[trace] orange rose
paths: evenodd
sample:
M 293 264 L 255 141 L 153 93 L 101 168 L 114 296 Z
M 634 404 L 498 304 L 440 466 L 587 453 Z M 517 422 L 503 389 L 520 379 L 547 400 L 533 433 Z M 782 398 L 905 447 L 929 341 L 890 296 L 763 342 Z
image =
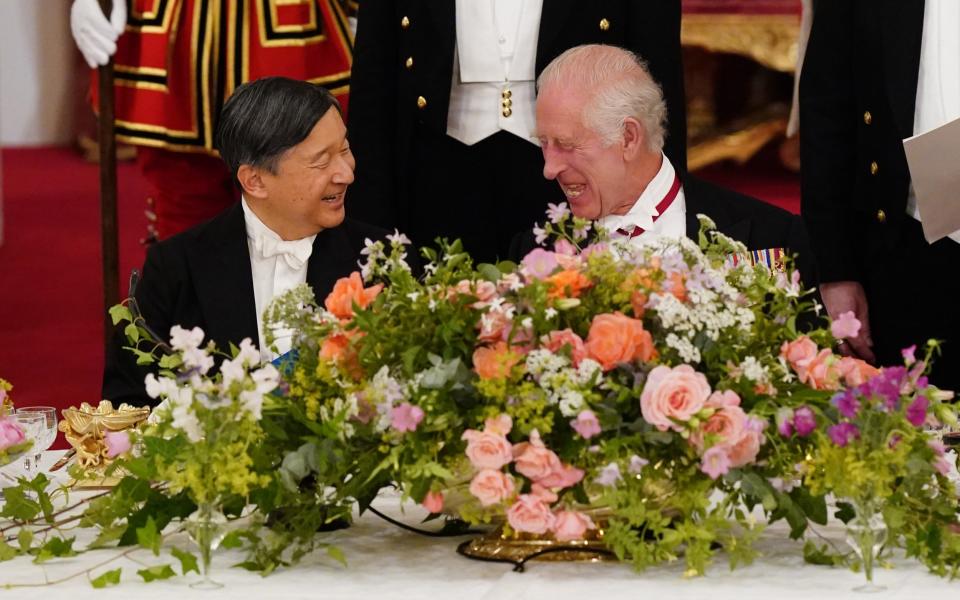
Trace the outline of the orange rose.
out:
M 357 351 L 351 344 L 351 340 L 359 334 L 355 331 L 342 331 L 327 336 L 322 343 L 319 353 L 319 359 L 334 362 L 343 368 L 355 379 L 362 377 Z
M 814 358 L 810 360 L 802 374 L 798 372 L 800 381 L 807 384 L 812 388 L 818 390 L 834 390 L 840 388 L 840 381 L 841 373 L 838 367 L 838 357 L 835 356 L 830 349 L 822 349 Z
M 347 320 L 353 317 L 353 302 L 362 308 L 366 308 L 373 301 L 383 288 L 383 284 L 378 284 L 365 289 L 359 272 L 354 272 L 347 278 L 340 278 L 336 283 L 333 289 L 325 300 L 325 308 L 342 320 Z
M 837 367 L 846 384 L 850 386 L 856 386 L 864 383 L 880 373 L 878 369 L 860 359 L 856 359 L 851 357 L 841 357 Z
M 501 341 L 491 346 L 482 346 L 476 349 L 473 355 L 474 371 L 483 379 L 489 379 L 504 378 L 509 376 L 511 369 L 520 361 L 521 355 L 510 349 L 506 342 Z
M 639 290 L 635 290 L 631 295 L 631 306 L 635 318 L 640 319 L 642 318 L 645 312 L 645 306 L 648 301 L 648 297 Z
M 582 290 L 592 286 L 592 281 L 577 270 L 565 270 L 548 277 L 546 280 L 551 286 L 548 296 L 552 298 L 562 298 L 566 297 L 573 298 L 579 297 Z
M 633 361 L 639 359 L 646 362 L 653 358 L 655 351 L 651 334 L 644 330 L 642 321 L 628 317 L 619 313 L 597 315 L 593 320 L 585 343 L 588 356 L 600 363 L 604 371 L 612 369 L 617 363 Z

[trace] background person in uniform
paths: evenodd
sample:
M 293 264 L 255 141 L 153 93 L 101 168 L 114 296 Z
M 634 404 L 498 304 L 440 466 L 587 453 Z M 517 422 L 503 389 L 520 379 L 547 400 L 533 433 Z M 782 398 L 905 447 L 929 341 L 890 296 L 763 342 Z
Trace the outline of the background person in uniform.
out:
M 859 336 L 844 345 L 849 353 L 882 365 L 902 364 L 901 349 L 935 337 L 945 341 L 942 357 L 937 360 L 931 380 L 942 388 L 957 389 L 960 381 L 960 312 L 955 308 L 960 292 L 960 231 L 929 245 L 923 236 L 902 141 L 960 117 L 960 3 L 953 0 L 828 0 L 815 3 L 813 23 L 805 57 L 800 87 L 802 183 L 802 211 L 820 267 L 822 299 L 831 317 L 852 310 L 864 325 Z
M 361 3 L 351 96 L 351 141 L 358 160 L 357 182 L 351 189 L 350 214 L 388 228 L 398 227 L 420 245 L 430 243 L 437 237 L 460 238 L 476 259 L 489 261 L 506 256 L 512 236 L 542 217 L 546 204 L 563 200 L 558 188 L 539 176 L 544 161 L 534 135 L 535 78 L 545 65 L 568 48 L 585 43 L 603 43 L 626 47 L 643 56 L 655 78 L 661 82 L 671 115 L 666 136 L 666 152 L 681 170 L 685 167 L 685 113 L 680 43 L 681 0 L 618 0 L 603 2 L 568 0 L 398 0 Z

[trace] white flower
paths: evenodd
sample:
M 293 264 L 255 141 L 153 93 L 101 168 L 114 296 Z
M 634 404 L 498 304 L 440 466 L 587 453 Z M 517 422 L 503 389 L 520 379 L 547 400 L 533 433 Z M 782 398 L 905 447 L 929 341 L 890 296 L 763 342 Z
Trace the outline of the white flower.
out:
M 420 295 L 420 293 L 418 292 L 410 292 L 405 296 L 413 302 L 416 302 Z
M 526 329 L 532 329 L 533 327 L 533 321 L 531 317 L 527 317 L 521 320 L 521 326 Z
M 261 363 L 261 355 L 258 349 L 252 342 L 250 338 L 244 338 L 241 342 L 239 348 L 239 352 L 236 358 L 242 364 L 246 366 L 252 366 Z
M 744 377 L 751 381 L 760 383 L 768 381 L 768 375 L 765 367 L 753 356 L 747 356 L 743 361 L 740 366 L 742 372 Z
M 239 398 L 242 408 L 252 416 L 255 420 L 259 421 L 262 416 L 262 409 L 264 394 L 256 390 L 246 390 L 240 393 Z
M 398 229 L 395 229 L 393 234 L 387 235 L 386 238 L 391 244 L 396 245 L 410 245 L 411 241 L 404 233 L 400 233 Z
M 148 373 L 145 378 L 145 388 L 148 396 L 155 399 L 161 397 L 169 397 L 176 393 L 177 387 L 176 382 L 170 378 L 164 377 L 157 378 L 153 373 Z
M 437 307 L 437 303 L 435 298 L 431 298 L 429 301 L 428 305 L 428 309 L 432 312 L 434 312 L 435 311 Z
M 585 402 L 583 396 L 579 391 L 568 389 L 561 392 L 559 404 L 559 408 L 563 416 L 572 418 L 577 416 L 585 407 Z
M 550 221 L 555 224 L 565 218 L 570 214 L 566 203 L 561 202 L 557 204 L 549 203 L 546 213 Z
M 552 319 L 556 317 L 558 313 L 558 311 L 552 307 L 548 307 L 545 311 L 545 315 L 546 319 Z
M 255 383 L 257 391 L 263 394 L 273 391 L 279 384 L 280 375 L 278 370 L 271 364 L 267 363 L 257 370 L 252 372 L 251 377 Z
M 205 350 L 195 347 L 182 350 L 183 364 L 190 369 L 197 369 L 199 373 L 204 374 L 208 372 L 214 365 L 215 361 Z
M 195 327 L 190 330 L 186 330 L 178 325 L 174 325 L 170 331 L 170 343 L 172 348 L 179 351 L 184 351 L 198 348 L 202 342 L 204 337 L 204 331 L 198 327 Z
M 583 358 L 577 368 L 577 374 L 576 378 L 579 385 L 586 385 L 593 379 L 596 373 L 602 370 L 602 366 L 594 360 L 589 358 Z
M 545 241 L 547 237 L 547 234 L 544 228 L 542 228 L 537 225 L 533 226 L 533 232 L 535 236 L 535 240 L 538 245 L 542 245 Z
M 238 381 L 243 381 L 246 377 L 246 371 L 244 367 L 243 362 L 239 356 L 236 359 L 223 361 L 220 370 L 223 377 L 222 382 L 222 387 L 225 391 L 228 390 L 232 383 Z

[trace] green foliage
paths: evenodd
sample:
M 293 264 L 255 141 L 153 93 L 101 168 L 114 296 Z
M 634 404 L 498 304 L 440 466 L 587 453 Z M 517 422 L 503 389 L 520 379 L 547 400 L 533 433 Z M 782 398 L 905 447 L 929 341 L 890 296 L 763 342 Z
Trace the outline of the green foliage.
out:
M 95 578 L 90 580 L 92 587 L 96 589 L 100 589 L 116 585 L 120 583 L 122 569 L 119 568 L 107 571 Z

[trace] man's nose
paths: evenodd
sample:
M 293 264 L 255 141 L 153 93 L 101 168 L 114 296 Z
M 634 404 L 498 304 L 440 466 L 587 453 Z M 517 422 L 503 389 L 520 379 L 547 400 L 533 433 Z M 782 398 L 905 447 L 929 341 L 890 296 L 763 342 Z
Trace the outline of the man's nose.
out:
M 557 157 L 555 152 L 551 149 L 544 148 L 543 153 L 545 163 L 543 170 L 543 176 L 550 181 L 556 179 L 563 169 L 563 164 Z
M 332 178 L 333 183 L 347 185 L 352 184 L 354 180 L 354 169 L 355 163 L 351 156 L 345 157 L 340 161 L 337 169 Z

